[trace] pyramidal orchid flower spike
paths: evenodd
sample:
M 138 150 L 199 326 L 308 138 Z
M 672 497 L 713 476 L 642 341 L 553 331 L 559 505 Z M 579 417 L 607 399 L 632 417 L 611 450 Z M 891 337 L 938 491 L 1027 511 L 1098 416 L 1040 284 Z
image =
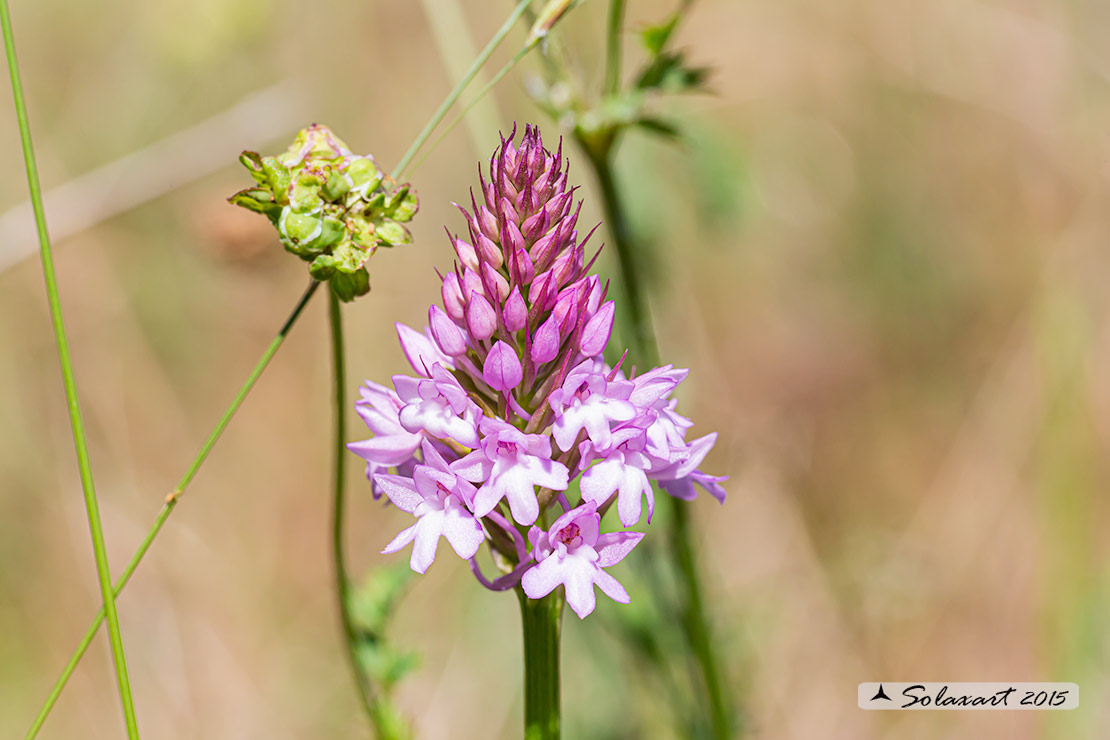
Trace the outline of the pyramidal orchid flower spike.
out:
M 497 148 L 467 207 L 459 206 L 466 223 L 465 234 L 448 234 L 457 259 L 442 275 L 441 306 L 431 306 L 426 330 L 397 325 L 399 340 L 414 374 L 393 376 L 393 390 L 367 381 L 356 408 L 374 436 L 348 447 L 367 462 L 367 476 L 377 492 L 417 520 L 382 550 L 389 554 L 412 544 L 411 566 L 423 574 L 433 561 L 441 537 L 470 564 L 481 583 L 497 591 L 518 585 L 529 598 L 540 599 L 562 585 L 570 608 L 582 619 L 595 610 L 595 586 L 614 601 L 627 604 L 630 595 L 605 569 L 621 561 L 645 535 L 627 529 L 650 523 L 654 502 L 651 480 L 672 496 L 690 501 L 700 488 L 724 502 L 723 479 L 698 469 L 717 437 L 713 434 L 686 441 L 692 422 L 675 411 L 674 391 L 688 373 L 668 365 L 637 374 L 606 365 L 603 355 L 611 338 L 616 306 L 606 298 L 607 285 L 589 271 L 596 256 L 577 228 L 581 202 L 576 203 L 560 145 L 554 154 L 544 147 L 538 127 L 526 126 L 518 145 L 515 132 Z M 474 557 L 485 541 L 503 574 L 492 582 L 482 575 Z M 615 502 L 618 531 L 602 533 L 602 518 Z
M 267 157 L 245 150 L 240 157 L 256 184 L 229 197 L 230 203 L 267 216 L 276 228 L 284 248 L 310 263 L 309 272 L 314 279 L 328 282 L 341 300 L 351 301 L 369 291 L 369 275 L 364 265 L 379 247 L 411 243 L 411 235 L 402 224 L 411 220 L 419 208 L 416 196 L 408 185 L 397 186 L 377 167 L 372 157 L 356 155 L 325 126 L 314 124 L 299 132 L 292 146 L 283 154 Z

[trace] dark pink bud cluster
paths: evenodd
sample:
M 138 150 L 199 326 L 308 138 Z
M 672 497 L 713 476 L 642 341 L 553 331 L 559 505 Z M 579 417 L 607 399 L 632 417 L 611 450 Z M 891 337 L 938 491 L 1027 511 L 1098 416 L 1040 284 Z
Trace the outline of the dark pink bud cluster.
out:
M 586 275 L 597 254 L 586 260 L 587 245 L 594 230 L 581 239 L 577 227 L 582 201 L 575 202 L 560 147 L 554 155 L 544 149 L 538 128 L 527 126 L 519 146 L 514 146 L 512 137 L 503 141 L 489 162 L 489 177 L 480 176 L 481 203 L 471 194 L 470 209 L 459 206 L 467 221 L 466 235 L 449 235 L 458 260 L 444 278 L 442 288 L 443 309 L 433 307 L 428 317 L 432 335 L 439 349 L 449 357 L 458 358 L 462 368 L 482 369 L 474 378 L 479 389 L 500 392 L 514 391 L 516 404 L 527 409 L 537 381 L 546 381 L 581 358 L 599 354 L 609 341 L 615 310 L 597 276 Z
M 627 592 L 603 570 L 623 558 L 644 535 L 635 531 L 600 534 L 600 520 L 615 502 L 620 525 L 630 528 L 641 521 L 645 501 L 648 521 L 654 505 L 653 480 L 673 496 L 695 498 L 695 484 L 723 501 L 722 479 L 697 470 L 716 438 L 715 433 L 687 443 L 689 420 L 677 414 L 672 392 L 687 374 L 668 365 L 629 378 L 602 357 L 611 337 L 616 309 L 599 277 L 587 274 L 598 254 L 587 255 L 587 245 L 596 227 L 581 237 L 577 225 L 582 203 L 575 201 L 560 148 L 553 154 L 544 148 L 538 128 L 527 126 L 518 145 L 503 139 L 480 180 L 481 202 L 472 194 L 470 208 L 460 207 L 468 225 L 466 235 L 449 234 L 457 259 L 442 277 L 442 306 L 431 305 L 423 333 L 398 324 L 400 343 L 417 376 L 394 375 L 394 390 L 368 382 L 357 408 L 375 437 L 349 446 L 367 461 L 367 478 L 399 508 L 418 519 L 385 548 L 389 553 L 413 543 L 412 567 L 422 572 L 432 563 L 439 540 L 445 538 L 485 585 L 498 591 L 519 584 L 532 599 L 563 585 L 571 607 L 582 617 L 594 609 L 594 585 L 618 601 L 627 602 Z M 483 540 L 513 567 L 493 582 L 484 579 L 474 557 Z M 549 527 L 548 509 L 556 504 L 563 510 Z M 565 494 L 577 478 L 577 502 Z

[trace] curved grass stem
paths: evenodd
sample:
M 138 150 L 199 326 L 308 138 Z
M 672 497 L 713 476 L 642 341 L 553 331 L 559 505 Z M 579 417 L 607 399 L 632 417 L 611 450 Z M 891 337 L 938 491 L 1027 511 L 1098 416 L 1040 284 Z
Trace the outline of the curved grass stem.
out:
M 7 0 L 0 0 L 0 18 L 31 199 L 37 228 L 42 266 L 61 370 L 95 560 L 97 575 L 109 631 L 111 650 L 128 737 L 137 740 L 139 734 L 115 600 L 84 426 L 63 318 L 50 241 L 46 223 L 29 122 L 19 71 L 9 8 Z
M 205 442 L 174 490 L 167 497 L 152 526 L 114 586 L 113 595 L 118 597 L 143 559 L 182 495 L 188 487 L 220 437 L 273 357 L 319 285 L 317 281 L 312 281 L 279 331 L 269 345 Z M 73 672 L 89 647 L 106 616 L 103 606 L 98 613 L 52 688 L 51 692 L 26 735 L 24 740 L 31 740 L 36 737 L 57 701 Z
M 405 153 L 395 169 L 395 179 L 401 180 L 413 158 L 448 112 L 485 63 L 518 21 L 530 4 L 531 0 L 520 0 L 510 15 L 483 49 L 453 89 L 437 109 Z M 472 101 L 471 106 L 482 98 L 489 86 Z

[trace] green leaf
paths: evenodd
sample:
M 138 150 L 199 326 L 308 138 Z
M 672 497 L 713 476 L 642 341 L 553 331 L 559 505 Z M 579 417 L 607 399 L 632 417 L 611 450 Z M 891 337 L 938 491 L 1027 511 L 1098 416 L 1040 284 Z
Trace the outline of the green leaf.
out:
M 636 125 L 652 133 L 670 140 L 679 140 L 681 137 L 681 133 L 673 123 L 662 119 L 651 117 L 643 117 L 636 122 Z
M 683 52 L 663 53 L 645 67 L 636 83 L 636 87 L 643 90 L 654 89 L 666 92 L 685 92 L 698 89 L 702 87 L 710 72 L 709 68 L 688 66 Z
M 653 57 L 658 57 L 662 52 L 665 46 L 676 27 L 680 16 L 677 13 L 664 23 L 643 28 L 640 32 L 641 41 L 648 52 Z

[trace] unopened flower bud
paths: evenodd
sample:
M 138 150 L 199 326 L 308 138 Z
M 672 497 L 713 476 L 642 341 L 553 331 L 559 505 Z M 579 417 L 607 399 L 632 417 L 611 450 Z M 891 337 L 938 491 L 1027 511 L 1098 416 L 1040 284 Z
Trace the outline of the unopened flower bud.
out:
M 479 262 L 476 251 L 472 245 L 456 237 L 451 237 L 452 245 L 461 263 L 466 267 L 473 270 L 478 270 Z
M 552 316 L 545 321 L 536 331 L 532 340 L 531 355 L 532 361 L 538 365 L 551 361 L 558 355 L 562 340 L 560 335 L 556 318 Z
M 466 320 L 469 331 L 473 338 L 480 341 L 488 339 L 493 335 L 497 327 L 497 317 L 490 303 L 480 294 L 472 292 L 469 297 L 466 313 Z
M 485 296 L 485 290 L 481 278 L 477 272 L 467 267 L 463 272 L 462 283 L 462 291 L 469 301 L 469 297 L 472 292 Z
M 489 263 L 483 263 L 481 267 L 481 273 L 486 293 L 492 301 L 495 297 L 498 304 L 502 303 L 509 293 L 509 286 L 508 282 L 502 274 L 489 265 Z
M 518 287 L 514 286 L 511 293 L 506 300 L 503 312 L 503 319 L 506 327 L 509 331 L 514 332 L 518 331 L 525 326 L 527 317 L 527 307 L 521 294 Z
M 607 345 L 611 336 L 615 313 L 615 302 L 611 300 L 603 304 L 597 312 L 588 320 L 583 328 L 579 337 L 579 349 L 583 355 L 590 357 L 601 354 Z
M 467 350 L 465 338 L 461 330 L 454 324 L 446 313 L 437 306 L 433 305 L 429 310 L 429 325 L 433 337 L 444 353 L 450 356 L 464 355 Z
M 460 321 L 464 319 L 465 313 L 465 304 L 461 288 L 459 283 L 457 274 L 454 272 L 450 272 L 444 277 L 441 289 L 441 295 L 446 313 L 453 319 Z
M 476 218 L 480 231 L 489 239 L 493 240 L 498 238 L 498 232 L 497 219 L 493 214 L 485 205 L 477 206 Z
M 487 356 L 483 369 L 483 378 L 494 390 L 505 391 L 513 389 L 520 383 L 523 377 L 522 366 L 514 350 L 505 341 L 497 341 Z

